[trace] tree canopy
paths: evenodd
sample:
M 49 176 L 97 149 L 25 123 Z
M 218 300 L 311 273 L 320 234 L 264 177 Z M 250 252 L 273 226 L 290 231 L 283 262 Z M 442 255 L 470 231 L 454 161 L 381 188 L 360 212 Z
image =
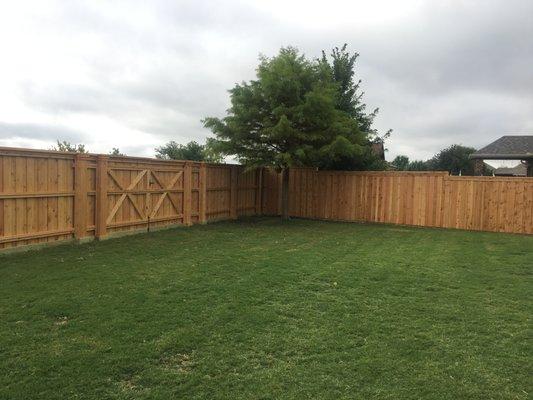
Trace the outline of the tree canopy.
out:
M 157 158 L 163 159 L 186 160 L 198 161 L 215 162 L 219 162 L 223 159 L 221 156 L 212 145 L 213 139 L 211 138 L 207 140 L 205 145 L 200 144 L 195 141 L 192 141 L 184 145 L 173 141 L 171 141 L 164 145 L 155 149 Z
M 249 167 L 272 166 L 284 172 L 282 193 L 284 216 L 287 210 L 287 189 L 288 181 L 287 168 L 294 166 L 311 166 L 327 169 L 382 169 L 385 165 L 372 153 L 371 144 L 378 134 L 370 128 L 377 109 L 369 115 L 364 112 L 365 105 L 361 103 L 361 95 L 357 93 L 360 84 L 354 82 L 354 66 L 357 55 L 350 55 L 344 46 L 333 50 L 330 61 L 323 52 L 322 59 L 309 60 L 294 47 L 282 48 L 277 56 L 270 58 L 262 56 L 256 72 L 257 79 L 241 83 L 229 90 L 231 105 L 225 118 L 207 117 L 203 124 L 215 134 L 216 147 L 223 154 L 236 156 L 241 163 Z
M 347 49 L 347 43 L 340 48 L 336 47 L 330 52 L 330 58 L 327 57 L 325 51 L 322 51 L 322 57 L 321 62 L 330 68 L 333 79 L 338 86 L 337 108 L 347 113 L 358 121 L 360 130 L 367 133 L 372 141 L 382 140 L 390 135 L 392 130 L 387 131 L 382 137 L 379 137 L 378 131 L 372 127 L 373 122 L 379 111 L 378 107 L 369 113 L 366 112 L 366 105 L 363 101 L 364 92 L 360 91 L 361 80 L 356 80 L 355 75 L 355 66 L 359 53 L 350 53 Z
M 52 150 L 56 151 L 65 152 L 81 153 L 85 153 L 89 152 L 86 149 L 84 144 L 71 144 L 70 142 L 57 140 L 57 146 L 52 146 Z
M 475 172 L 474 161 L 468 157 L 476 150 L 474 148 L 462 146 L 463 145 L 454 144 L 441 150 L 429 160 L 423 161 L 422 160 L 410 161 L 408 157 L 403 155 L 398 156 L 390 163 L 396 170 L 417 171 L 447 171 L 453 175 L 474 175 Z M 485 176 L 492 172 L 484 165 L 483 172 Z
M 474 175 L 474 161 L 469 158 L 469 155 L 476 151 L 474 148 L 462 146 L 463 145 L 454 144 L 442 150 L 431 159 L 428 161 L 428 165 L 431 170 L 443 170 L 448 172 L 453 175 Z
M 364 114 L 364 107 L 357 92 L 359 83 L 353 82 L 353 70 L 356 56 L 349 56 L 344 47 L 333 50 L 331 63 L 325 55 L 319 60 L 309 60 L 296 49 L 290 47 L 281 49 L 278 55 L 272 58 L 261 57 L 257 72 L 257 79 L 239 84 L 230 90 L 231 108 L 223 119 L 207 117 L 203 124 L 214 132 L 218 147 L 224 154 L 237 156 L 240 162 L 248 166 L 272 166 L 282 169 L 297 165 L 315 166 L 321 168 L 352 169 L 364 169 L 375 161 L 370 148 L 370 141 L 375 135 L 369 129 L 373 116 Z
M 125 156 L 125 154 L 121 153 L 120 149 L 115 147 L 113 147 L 111 152 L 109 154 L 113 156 Z
M 395 170 L 402 171 L 408 170 L 409 164 L 409 157 L 408 157 L 404 155 L 399 155 L 394 158 L 394 159 L 391 163 Z
M 341 47 L 336 47 L 331 51 L 329 59 L 326 55 L 325 51 L 322 52 L 321 64 L 328 68 L 331 74 L 333 80 L 337 87 L 336 108 L 346 113 L 352 118 L 356 120 L 360 131 L 366 135 L 365 143 L 362 154 L 358 157 L 347 157 L 340 159 L 332 159 L 325 156 L 316 166 L 323 169 L 350 170 L 375 170 L 385 169 L 386 163 L 378 155 L 373 152 L 371 144 L 377 142 L 383 143 L 386 138 L 390 136 L 391 130 L 387 131 L 383 136 L 379 136 L 378 131 L 372 127 L 373 122 L 379 111 L 378 107 L 369 113 L 366 112 L 366 105 L 363 101 L 364 92 L 360 91 L 361 80 L 355 80 L 355 66 L 359 53 L 350 53 L 347 49 L 347 43 Z

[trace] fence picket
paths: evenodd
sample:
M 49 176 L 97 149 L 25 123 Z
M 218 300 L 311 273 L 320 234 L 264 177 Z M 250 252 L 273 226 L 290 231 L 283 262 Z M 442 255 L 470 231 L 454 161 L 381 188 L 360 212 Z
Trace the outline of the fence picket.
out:
M 0 250 L 19 246 L 77 238 L 102 238 L 124 231 L 142 230 L 176 224 L 186 225 L 224 219 L 234 219 L 241 215 L 281 214 L 281 176 L 273 170 L 246 171 L 240 166 L 86 154 L 79 154 L 0 147 Z M 292 216 L 333 220 L 363 221 L 533 234 L 533 178 L 471 177 L 453 177 L 441 172 L 365 172 L 319 171 L 313 169 L 295 168 L 290 171 L 290 209 Z

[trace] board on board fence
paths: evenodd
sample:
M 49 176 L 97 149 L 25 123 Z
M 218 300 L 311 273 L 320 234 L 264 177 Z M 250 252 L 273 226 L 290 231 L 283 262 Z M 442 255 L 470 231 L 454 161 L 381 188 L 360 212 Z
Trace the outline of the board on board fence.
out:
M 533 178 L 456 176 L 451 176 L 446 172 L 366 172 L 322 171 L 301 168 L 290 170 L 290 216 L 329 220 L 374 222 L 487 231 L 533 234 Z
M 48 243 L 71 239 L 100 238 L 131 231 L 156 229 L 171 225 L 189 225 L 211 221 L 234 219 L 247 215 L 279 215 L 281 211 L 281 180 L 279 174 L 269 169 L 246 171 L 242 166 L 179 161 L 20 149 L 0 148 L 0 250 L 19 246 Z M 374 222 L 529 234 L 533 234 L 533 178 L 455 177 L 443 172 L 366 172 L 320 171 L 307 168 L 295 168 L 290 170 L 290 215 L 296 217 L 331 220 Z
M 132 157 L 120 157 L 32 150 L 0 148 L 0 249 L 72 239 L 102 238 L 123 232 L 155 229 L 170 225 L 189 225 L 259 213 L 261 205 L 261 171 L 245 171 L 243 167 L 236 165 L 218 165 L 195 162 L 173 161 Z

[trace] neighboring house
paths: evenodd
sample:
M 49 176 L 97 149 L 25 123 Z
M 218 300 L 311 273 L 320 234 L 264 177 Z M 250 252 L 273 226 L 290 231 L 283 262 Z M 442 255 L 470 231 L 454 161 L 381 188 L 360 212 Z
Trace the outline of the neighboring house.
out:
M 371 145 L 372 153 L 377 157 L 382 160 L 385 160 L 385 152 L 384 145 L 383 141 L 378 141 L 371 143 Z
M 495 172 L 496 168 L 484 162 L 483 163 L 483 167 L 484 175 L 493 175 Z
M 470 158 L 476 160 L 475 175 L 481 175 L 482 173 L 483 160 L 520 160 L 526 170 L 526 176 L 533 177 L 533 135 L 524 135 L 522 136 L 504 136 L 477 151 L 470 155 Z
M 498 168 L 494 170 L 494 175 L 497 176 L 507 176 L 526 177 L 527 175 L 527 169 L 525 164 L 524 163 L 520 163 L 514 167 L 508 168 L 504 167 Z

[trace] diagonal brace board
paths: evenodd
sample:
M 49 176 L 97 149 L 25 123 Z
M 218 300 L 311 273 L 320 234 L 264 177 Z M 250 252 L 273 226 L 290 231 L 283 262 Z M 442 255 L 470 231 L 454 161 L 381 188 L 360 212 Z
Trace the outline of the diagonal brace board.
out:
M 131 203 L 141 220 L 146 220 L 149 218 L 154 218 L 161 207 L 165 198 L 168 198 L 173 208 L 178 215 L 180 212 L 176 203 L 169 192 L 163 192 L 151 212 L 150 212 L 148 208 L 143 212 L 134 199 L 131 193 L 122 193 L 120 197 L 109 214 L 106 220 L 107 224 L 111 223 L 116 214 L 127 198 Z M 172 190 L 180 178 L 183 178 L 183 171 L 177 171 L 168 184 L 166 186 L 155 172 L 156 171 L 147 169 L 139 172 L 128 186 L 122 183 L 112 169 L 108 169 L 108 174 L 118 187 L 122 191 L 126 192 L 134 189 L 145 176 L 152 177 L 163 190 Z M 147 206 L 148 204 L 148 192 L 147 194 Z
M 157 212 L 161 206 L 164 200 L 168 193 L 166 192 L 164 192 L 160 197 L 153 210 L 150 216 L 150 218 L 154 218 L 156 216 Z
M 168 198 L 172 206 L 177 214 L 181 213 L 180 212 L 175 202 L 172 198 L 168 192 L 163 192 L 150 215 L 150 218 L 154 218 L 163 203 L 164 199 Z M 156 174 L 155 171 L 150 171 L 151 176 L 156 180 L 156 182 L 160 185 L 161 189 L 171 190 L 179 179 L 183 176 L 183 171 L 180 171 L 175 174 L 168 185 L 164 185 L 163 183 Z
M 143 221 L 146 218 L 144 214 L 140 209 L 134 200 L 131 194 L 127 193 L 123 193 L 111 211 L 109 215 L 106 220 L 106 223 L 109 224 L 113 219 L 116 214 L 126 198 L 127 197 L 130 201 L 134 207 L 134 208 Z M 120 190 L 133 190 L 137 184 L 141 181 L 143 177 L 147 174 L 148 170 L 141 170 L 126 189 L 124 187 L 120 181 L 111 169 L 107 171 L 109 176 L 110 176 L 120 189 Z
M 154 170 L 150 171 L 151 175 L 156 181 L 160 186 L 161 189 L 165 189 L 169 190 L 173 188 L 177 181 L 182 177 L 183 173 L 183 171 L 181 171 L 177 172 L 173 178 L 172 178 L 170 183 L 166 186 L 164 185 L 160 179 L 156 174 Z

